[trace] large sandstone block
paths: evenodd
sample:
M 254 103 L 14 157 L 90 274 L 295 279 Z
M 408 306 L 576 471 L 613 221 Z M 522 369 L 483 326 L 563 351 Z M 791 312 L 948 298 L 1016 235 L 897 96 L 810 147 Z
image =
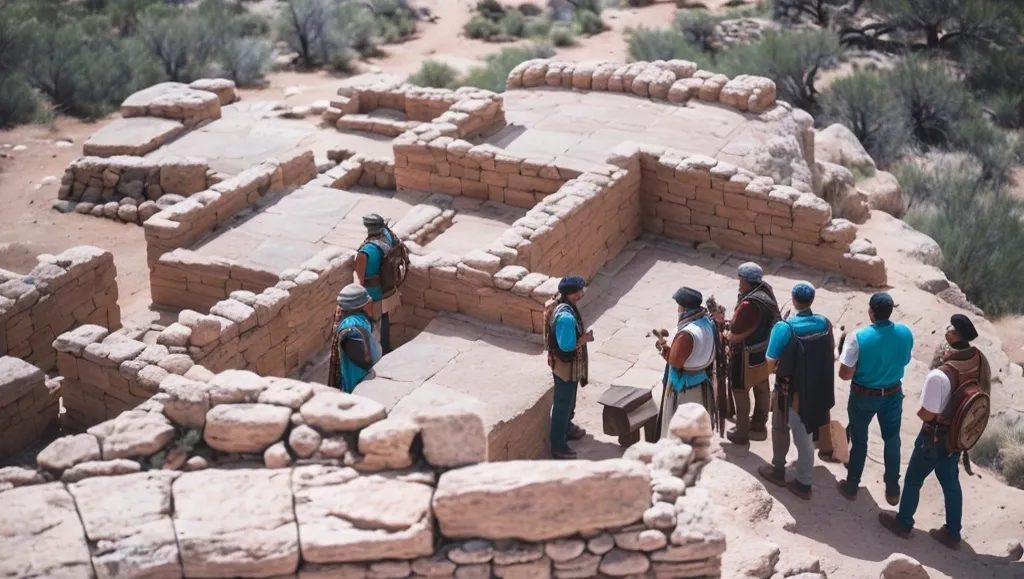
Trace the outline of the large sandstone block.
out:
M 60 482 L 18 488 L 0 493 L 0 577 L 77 578 L 92 577 L 89 550 L 73 498 Z
M 97 577 L 101 579 L 128 577 L 181 577 L 181 569 L 174 529 L 171 520 L 171 485 L 177 473 L 168 471 L 153 471 L 144 473 L 107 477 L 91 478 L 68 486 L 82 520 L 89 543 L 94 546 L 92 561 Z
M 206 470 L 183 474 L 173 483 L 174 525 L 185 575 L 189 577 L 271 577 L 295 572 L 299 559 L 298 530 L 292 505 L 293 499 L 289 471 L 239 470 L 230 471 Z
M 430 506 L 432 490 L 428 485 L 373 476 L 360 477 L 350 468 L 311 466 L 294 469 L 292 481 L 295 497 L 295 510 L 301 538 L 302 558 L 307 562 L 327 563 L 392 559 L 410 559 L 430 555 L 433 551 L 433 528 Z
M 44 376 L 40 369 L 20 359 L 9 356 L 2 356 L 0 360 L 0 408 L 6 406 L 30 393 L 35 388 L 44 388 Z
M 528 462 L 516 461 L 482 464 L 446 472 L 440 477 L 433 500 L 434 513 L 444 535 L 454 538 L 518 539 L 536 541 L 571 535 L 585 530 L 626 525 L 639 521 L 650 504 L 650 476 L 644 464 L 635 461 L 614 459 L 603 461 L 547 462 Z
M 83 143 L 83 154 L 104 157 L 122 155 L 143 156 L 158 148 L 182 132 L 185 128 L 180 121 L 170 119 L 151 117 L 135 117 L 118 119 L 108 124 L 92 135 Z
M 207 414 L 204 432 L 204 439 L 212 448 L 227 452 L 257 453 L 262 451 L 281 438 L 289 422 L 291 412 L 290 408 L 275 405 L 242 403 L 244 404 L 225 404 L 213 407 Z

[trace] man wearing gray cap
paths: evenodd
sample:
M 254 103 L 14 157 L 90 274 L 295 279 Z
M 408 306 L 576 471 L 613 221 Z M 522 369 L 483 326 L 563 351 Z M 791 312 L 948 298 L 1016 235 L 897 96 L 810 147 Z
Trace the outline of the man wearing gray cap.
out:
M 366 289 L 360 285 L 353 283 L 342 289 L 338 294 L 335 330 L 332 342 L 328 381 L 329 386 L 351 393 L 366 376 L 371 368 L 382 356 L 381 348 L 374 335 L 371 317 L 373 301 Z
M 771 369 L 766 360 L 766 352 L 772 328 L 781 317 L 777 300 L 770 285 L 763 280 L 762 268 L 757 263 L 747 262 L 738 267 L 739 292 L 736 309 L 725 337 L 730 344 L 730 381 L 736 408 L 736 426 L 727 433 L 728 440 L 737 445 L 748 445 L 750 440 L 763 441 L 767 439 L 767 425 L 770 402 L 769 378 Z M 754 400 L 753 417 L 751 413 L 750 393 L 752 389 Z
M 377 214 L 368 214 L 363 217 L 363 223 L 367 230 L 367 236 L 356 254 L 355 272 L 359 283 L 366 288 L 373 301 L 372 319 L 379 322 L 377 328 L 384 354 L 391 352 L 390 331 L 390 315 L 401 303 L 398 287 L 404 280 L 404 276 L 408 269 L 408 253 L 400 239 L 388 228 L 384 218 Z

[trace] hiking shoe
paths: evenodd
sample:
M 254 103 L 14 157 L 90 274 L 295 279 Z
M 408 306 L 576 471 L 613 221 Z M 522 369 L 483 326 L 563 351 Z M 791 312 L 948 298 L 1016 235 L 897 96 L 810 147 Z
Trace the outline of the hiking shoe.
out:
M 886 495 L 886 502 L 891 506 L 898 506 L 900 499 L 900 494 L 898 493 L 895 495 Z
M 857 494 L 858 489 L 855 488 L 851 493 L 847 488 L 847 482 L 844 478 L 843 480 L 838 481 L 837 487 L 840 494 L 845 498 L 850 501 L 856 500 Z
M 767 429 L 766 431 L 751 430 L 749 434 L 749 439 L 752 441 L 766 441 L 768 437 Z
M 961 541 L 953 539 L 949 534 L 945 525 L 940 528 L 928 530 L 928 533 L 931 537 L 938 541 L 948 548 L 954 550 L 959 550 L 961 546 Z
M 780 471 L 776 469 L 771 465 L 763 465 L 758 467 L 757 471 L 760 476 L 766 480 L 780 487 L 786 487 L 785 473 L 784 471 Z
M 577 452 L 571 449 L 567 449 L 565 450 L 553 450 L 552 455 L 554 459 L 563 460 L 575 460 L 577 457 Z
M 810 500 L 812 495 L 812 489 L 811 485 L 804 485 L 795 480 L 786 484 L 786 488 L 796 496 L 805 500 Z
M 829 452 L 819 451 L 818 454 L 818 458 L 824 462 L 833 463 L 840 463 L 840 461 L 833 456 L 833 452 Z
M 882 526 L 898 537 L 905 539 L 910 539 L 912 529 L 906 528 L 902 523 L 901 524 L 891 512 L 879 512 L 878 519 Z
M 740 437 L 737 432 L 735 428 L 729 430 L 726 434 L 726 438 L 735 445 L 740 446 L 745 446 L 749 445 L 749 439 Z
M 567 437 L 569 441 L 576 441 L 580 440 L 586 436 L 586 431 L 580 427 L 574 424 L 570 424 L 567 433 Z

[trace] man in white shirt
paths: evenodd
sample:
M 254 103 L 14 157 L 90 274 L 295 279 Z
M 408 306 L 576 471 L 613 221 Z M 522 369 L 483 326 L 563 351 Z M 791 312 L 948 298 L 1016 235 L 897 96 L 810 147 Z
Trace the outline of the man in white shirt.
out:
M 916 442 L 905 476 L 903 493 L 898 514 L 883 512 L 879 514 L 879 522 L 896 536 L 909 539 L 912 530 L 921 488 L 925 479 L 933 470 L 943 491 L 945 505 L 946 523 L 943 527 L 929 530 L 929 535 L 951 549 L 959 549 L 961 540 L 962 492 L 958 478 L 959 452 L 947 452 L 946 431 L 948 412 L 947 406 L 961 376 L 976 376 L 980 386 L 988 392 L 990 381 L 990 370 L 984 355 L 969 343 L 978 336 L 973 323 L 964 315 L 956 314 L 951 319 L 945 335 L 949 347 L 940 366 L 926 376 L 921 396 L 921 407 L 916 414 L 924 423 Z

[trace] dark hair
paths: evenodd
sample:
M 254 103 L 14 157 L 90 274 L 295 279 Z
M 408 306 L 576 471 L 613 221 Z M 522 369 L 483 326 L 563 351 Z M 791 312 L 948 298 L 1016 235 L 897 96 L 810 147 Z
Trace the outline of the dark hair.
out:
M 805 301 L 794 297 L 792 298 L 795 304 L 805 307 L 809 307 L 813 305 L 814 300 L 814 296 Z
M 876 320 L 881 321 L 888 321 L 891 315 L 893 310 L 893 306 L 889 305 L 883 306 L 878 306 L 871 309 L 875 316 Z

